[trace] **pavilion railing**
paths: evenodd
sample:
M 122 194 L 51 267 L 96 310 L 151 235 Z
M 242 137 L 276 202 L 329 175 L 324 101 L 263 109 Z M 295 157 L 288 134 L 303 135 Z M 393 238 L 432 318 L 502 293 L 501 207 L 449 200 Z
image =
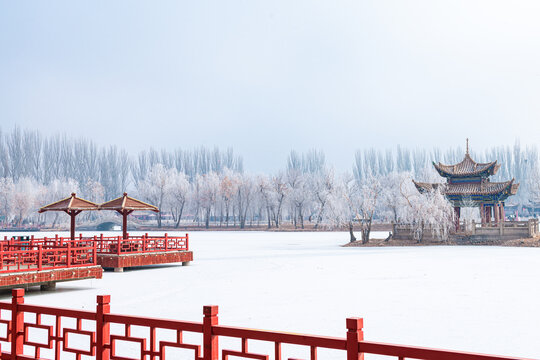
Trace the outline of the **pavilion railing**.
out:
M 75 245 L 70 241 L 63 246 L 54 246 L 48 243 L 32 245 L 26 244 L 11 244 L 0 241 L 0 273 L 6 273 L 48 270 L 66 268 L 73 268 L 97 265 L 97 247 L 95 243 L 87 243 Z
M 537 236 L 540 232 L 538 219 L 530 219 L 523 221 L 505 221 L 485 223 L 484 224 L 473 221 L 475 220 L 467 221 L 461 220 L 459 230 L 461 232 L 473 235 L 478 234 L 482 235 L 489 234 L 495 235 L 518 234 L 524 237 L 532 237 Z
M 347 332 L 345 337 L 330 337 L 251 329 L 218 325 L 218 306 L 204 306 L 202 322 L 193 322 L 115 314 L 110 313 L 110 295 L 99 295 L 95 312 L 24 304 L 24 289 L 13 289 L 12 302 L 0 302 L 1 316 L 0 322 L 5 330 L 4 335 L 0 334 L 1 359 L 11 360 L 26 359 L 62 359 L 66 358 L 107 360 L 160 359 L 192 358 L 196 360 L 228 360 L 230 356 L 260 360 L 281 360 L 296 356 L 299 351 L 312 360 L 316 360 L 319 353 L 337 352 L 337 357 L 349 360 L 362 360 L 365 354 L 389 355 L 400 360 L 404 358 L 434 360 L 456 359 L 461 360 L 515 360 L 520 358 L 478 354 L 365 341 L 363 337 L 363 319 L 350 317 L 346 321 Z M 282 345 L 295 345 L 295 349 L 286 348 Z M 179 355 L 173 351 L 181 351 L 183 356 Z

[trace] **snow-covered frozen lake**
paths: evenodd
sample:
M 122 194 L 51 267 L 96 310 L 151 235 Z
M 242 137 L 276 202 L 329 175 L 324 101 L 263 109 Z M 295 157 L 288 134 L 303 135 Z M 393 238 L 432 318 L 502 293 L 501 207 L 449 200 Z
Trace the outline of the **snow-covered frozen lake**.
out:
M 95 297 L 99 294 L 111 294 L 112 312 L 154 317 L 202 321 L 202 305 L 220 305 L 220 323 L 227 325 L 345 337 L 345 318 L 351 316 L 364 317 L 366 340 L 527 357 L 540 358 L 540 249 L 531 248 L 475 247 L 434 247 L 340 248 L 348 239 L 348 234 L 335 232 L 304 233 L 270 232 L 191 232 L 189 245 L 194 252 L 194 260 L 190 266 L 160 266 L 151 268 L 127 270 L 123 273 L 104 272 L 104 279 L 59 283 L 55 292 L 29 291 L 26 303 L 82 309 L 95 309 Z M 9 293 L 2 293 L 2 302 L 10 298 Z M 374 234 L 380 238 L 386 234 Z

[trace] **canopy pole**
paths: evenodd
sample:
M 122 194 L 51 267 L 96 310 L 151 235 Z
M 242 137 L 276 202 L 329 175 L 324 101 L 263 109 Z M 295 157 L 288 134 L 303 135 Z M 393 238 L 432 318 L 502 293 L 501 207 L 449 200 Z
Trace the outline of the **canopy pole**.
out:
M 123 239 L 127 239 L 128 238 L 127 229 L 127 220 L 128 212 L 124 210 L 123 212 L 122 210 L 123 222 Z
M 71 224 L 70 228 L 71 236 L 71 240 L 75 240 L 75 222 L 76 212 L 71 211 L 69 214 L 71 218 Z

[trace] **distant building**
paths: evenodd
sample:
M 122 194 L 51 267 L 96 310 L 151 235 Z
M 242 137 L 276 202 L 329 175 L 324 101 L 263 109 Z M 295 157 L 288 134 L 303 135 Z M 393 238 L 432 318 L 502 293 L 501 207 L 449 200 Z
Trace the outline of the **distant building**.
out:
M 423 193 L 440 187 L 442 192 L 453 205 L 456 217 L 456 224 L 459 224 L 460 211 L 461 207 L 479 207 L 481 217 L 482 225 L 488 225 L 492 223 L 498 223 L 505 220 L 505 213 L 504 202 L 508 197 L 517 193 L 519 184 L 514 183 L 514 179 L 503 182 L 491 182 L 489 177 L 496 174 L 500 167 L 497 161 L 486 163 L 477 163 L 470 157 L 467 138 L 467 149 L 464 159 L 459 163 L 452 165 L 446 165 L 439 163 L 433 163 L 435 168 L 441 176 L 447 178 L 447 183 L 425 183 L 413 181 L 418 190 Z

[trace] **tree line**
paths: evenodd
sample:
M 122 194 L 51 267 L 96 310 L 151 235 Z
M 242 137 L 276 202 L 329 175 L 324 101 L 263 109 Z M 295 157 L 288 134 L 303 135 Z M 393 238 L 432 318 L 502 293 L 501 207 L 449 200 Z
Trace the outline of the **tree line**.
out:
M 149 149 L 133 156 L 117 146 L 100 147 L 90 140 L 57 135 L 48 137 L 37 131 L 15 128 L 9 132 L 0 132 L 0 217 L 5 227 L 9 224 L 19 226 L 26 224 L 55 225 L 63 219 L 51 214 L 37 214 L 38 207 L 65 197 L 74 192 L 87 199 L 99 203 L 119 196 L 125 191 L 157 206 L 162 210 L 156 217 L 156 226 L 246 227 L 255 226 L 279 228 L 285 225 L 296 228 L 348 228 L 354 238 L 353 228 L 359 230 L 363 239 L 369 239 L 373 220 L 429 224 L 444 237 L 452 223 L 452 208 L 442 195 L 419 196 L 411 180 L 428 181 L 443 181 L 433 169 L 432 160 L 449 164 L 461 161 L 466 150 L 458 147 L 444 151 L 437 149 L 410 149 L 399 146 L 387 150 L 369 149 L 357 150 L 350 173 L 337 174 L 327 162 L 323 151 L 313 150 L 306 153 L 290 152 L 282 170 L 269 174 L 253 174 L 244 171 L 242 157 L 235 154 L 233 150 L 201 147 L 192 150 L 178 149 L 173 151 Z M 536 198 L 538 154 L 536 147 L 522 147 L 517 143 L 511 147 L 494 147 L 481 152 L 471 152 L 471 157 L 480 162 L 499 160 L 502 166 L 494 180 L 515 178 L 521 183 L 518 195 L 512 200 L 524 204 Z M 89 212 L 80 218 L 85 220 L 101 215 Z

